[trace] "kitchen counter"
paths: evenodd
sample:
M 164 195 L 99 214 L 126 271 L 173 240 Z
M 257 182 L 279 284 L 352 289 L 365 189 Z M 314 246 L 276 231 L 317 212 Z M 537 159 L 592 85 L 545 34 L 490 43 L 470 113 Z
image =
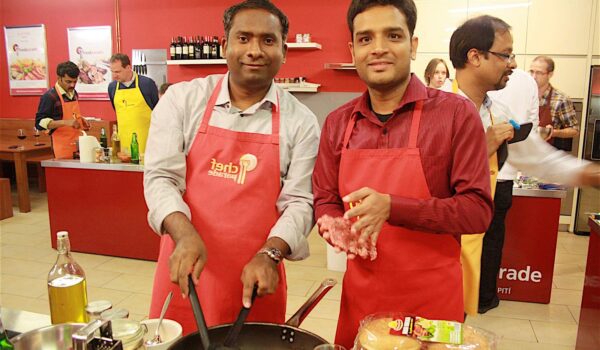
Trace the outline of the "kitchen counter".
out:
M 589 217 L 588 222 L 590 229 L 590 235 L 586 268 L 583 291 L 578 329 L 576 348 L 578 350 L 593 350 L 600 349 L 600 218 L 595 218 Z
M 128 163 L 83 163 L 78 160 L 50 159 L 52 160 L 47 160 L 41 162 L 42 166 L 47 167 L 61 168 L 80 169 L 100 170 L 117 171 L 140 172 L 144 171 L 143 165 L 140 165 Z
M 546 198 L 561 198 L 561 199 L 565 198 L 567 194 L 567 190 L 553 190 L 535 189 L 517 188 L 513 188 L 513 196 L 531 197 Z
M 82 163 L 77 160 L 49 160 L 42 162 L 46 176 L 51 237 L 52 247 L 56 246 L 56 232 L 64 230 L 68 231 L 72 250 L 79 252 L 149 260 L 157 260 L 160 240 L 158 235 L 152 231 L 147 222 L 148 211 L 143 194 L 143 166 L 131 164 Z
M 2 307 L 0 311 L 2 318 L 2 322 L 5 328 L 6 329 L 14 332 L 23 333 L 35 329 L 51 325 L 51 321 L 50 316 L 42 314 L 18 310 Z
M 545 303 L 550 303 L 560 213 L 561 199 L 566 197 L 566 190 L 552 190 L 513 188 L 513 197 L 512 206 L 506 217 L 506 232 L 501 265 L 497 283 L 499 298 L 505 300 Z

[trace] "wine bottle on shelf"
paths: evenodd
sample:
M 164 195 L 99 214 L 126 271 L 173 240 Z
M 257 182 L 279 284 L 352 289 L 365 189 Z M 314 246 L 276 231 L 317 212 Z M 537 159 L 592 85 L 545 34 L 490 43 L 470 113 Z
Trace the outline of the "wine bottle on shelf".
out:
M 213 36 L 213 45 L 212 50 L 214 59 L 220 59 L 221 57 L 220 52 L 220 48 L 218 36 Z
M 170 56 L 170 60 L 175 60 L 176 58 L 176 50 L 175 37 L 172 37 L 171 42 L 169 49 Z
M 205 36 L 204 39 L 202 48 L 203 52 L 203 59 L 210 59 L 210 44 L 207 36 Z
M 187 60 L 188 58 L 188 44 L 186 38 L 184 37 L 186 36 L 182 37 L 182 52 L 181 59 Z
M 176 52 L 176 60 L 178 60 L 182 59 L 182 46 L 181 37 L 178 37 L 177 40 L 175 48 Z
M 194 36 L 189 36 L 188 47 L 188 59 L 193 60 L 195 57 L 195 41 L 193 37 Z
M 87 303 L 87 294 L 85 273 L 81 267 L 72 257 L 70 251 L 70 244 L 68 232 L 64 231 L 57 232 L 57 244 L 58 256 L 54 265 L 48 275 L 48 289 L 51 319 L 52 324 L 69 323 L 88 323 L 88 316 L 85 310 Z
M 194 59 L 201 59 L 202 57 L 202 43 L 199 35 L 198 37 L 197 35 L 194 47 Z
M 131 163 L 135 164 L 139 164 L 140 161 L 139 156 L 139 146 L 137 138 L 137 134 L 134 132 L 132 135 L 130 152 L 131 150 Z

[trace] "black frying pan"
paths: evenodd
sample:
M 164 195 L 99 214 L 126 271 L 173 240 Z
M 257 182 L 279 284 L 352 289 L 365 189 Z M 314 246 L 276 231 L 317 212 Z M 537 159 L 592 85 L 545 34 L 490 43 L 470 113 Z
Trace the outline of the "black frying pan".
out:
M 337 282 L 333 279 L 327 279 L 322 282 L 320 286 L 289 320 L 285 324 L 261 323 L 245 323 L 240 334 L 235 346 L 242 350 L 313 350 L 317 345 L 328 344 L 326 340 L 315 334 L 305 330 L 298 328 L 300 324 L 309 313 L 324 296 Z M 168 350 L 189 350 L 193 349 L 204 350 L 199 333 L 197 332 L 185 336 L 180 339 L 171 346 Z M 208 330 L 208 333 L 211 343 L 223 343 L 232 325 L 229 324 L 212 327 Z

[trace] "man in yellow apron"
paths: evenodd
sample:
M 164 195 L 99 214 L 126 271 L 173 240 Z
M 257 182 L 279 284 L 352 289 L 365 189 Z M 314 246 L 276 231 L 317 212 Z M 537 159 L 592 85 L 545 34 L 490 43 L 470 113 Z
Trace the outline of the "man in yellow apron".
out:
M 57 81 L 54 87 L 50 89 L 41 96 L 36 115 L 35 127 L 39 130 L 47 130 L 51 135 L 54 157 L 58 159 L 73 159 L 73 154 L 76 150 L 76 142 L 80 133 L 80 122 L 81 118 L 77 95 L 75 88 L 80 71 L 78 67 L 72 62 L 68 61 L 60 63 L 57 67 Z
M 156 84 L 151 78 L 139 75 L 132 70 L 131 62 L 128 56 L 121 53 L 117 53 L 110 58 L 111 70 L 114 81 L 109 84 L 108 90 L 110 99 L 117 116 L 117 120 L 121 142 L 121 149 L 129 151 L 133 132 L 137 133 L 140 154 L 144 154 L 150 123 L 151 113 L 158 101 L 158 90 Z
M 496 22 L 491 20 L 482 24 L 475 23 L 479 26 L 494 26 L 488 34 L 492 34 L 489 42 L 483 43 L 481 47 L 467 39 L 457 42 L 470 34 L 458 29 L 453 36 L 454 41 L 451 41 L 450 50 L 455 56 L 450 56 L 457 71 L 456 79 L 452 85 L 452 92 L 460 94 L 470 99 L 479 111 L 483 124 L 486 129 L 486 137 L 488 141 L 488 150 L 492 196 L 494 198 L 499 167 L 508 156 L 505 141 L 513 136 L 513 127 L 505 121 L 500 123 L 492 111 L 491 100 L 487 97 L 486 92 L 503 88 L 508 80 L 508 76 L 516 66 L 513 55 L 509 54 L 508 59 L 504 57 L 491 57 L 484 58 L 483 54 L 509 45 L 512 51 L 512 37 L 496 39 L 501 33 L 510 36 L 509 26 L 500 20 Z M 474 235 L 461 236 L 461 261 L 463 268 L 463 287 L 465 312 L 470 315 L 476 315 L 479 310 L 479 295 L 482 251 L 483 247 L 484 233 Z M 495 76 L 486 82 L 476 81 L 484 74 L 489 74 L 488 70 L 481 70 L 481 68 L 494 69 Z M 472 43 L 473 47 L 465 47 Z M 498 58 L 498 62 L 490 60 Z M 495 30 L 496 26 L 500 29 Z

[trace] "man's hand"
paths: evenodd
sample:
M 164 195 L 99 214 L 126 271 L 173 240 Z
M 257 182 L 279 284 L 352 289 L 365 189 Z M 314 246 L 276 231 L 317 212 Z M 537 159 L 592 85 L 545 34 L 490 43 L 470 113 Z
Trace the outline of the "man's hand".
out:
M 243 293 L 242 300 L 244 307 L 249 308 L 251 307 L 251 298 L 254 286 L 258 284 L 257 296 L 263 296 L 269 294 L 273 294 L 276 290 L 279 280 L 277 265 L 267 254 L 258 254 L 245 266 L 242 272 L 241 279 L 243 286 Z
M 170 281 L 179 284 L 183 298 L 186 298 L 189 292 L 188 285 L 188 275 L 192 273 L 192 278 L 195 284 L 197 283 L 201 272 L 207 260 L 207 253 L 205 245 L 199 234 L 186 216 L 180 212 L 175 212 L 168 215 L 163 222 L 164 229 L 170 234 L 176 245 L 174 250 L 169 259 Z
M 391 208 L 391 196 L 388 194 L 382 194 L 368 187 L 364 187 L 345 196 L 342 200 L 347 203 L 361 202 L 349 210 L 343 215 L 347 220 L 357 216 L 358 220 L 353 224 L 351 228 L 353 232 L 361 232 L 359 242 L 364 243 L 370 238 L 374 245 L 384 223 L 389 219 Z
M 67 119 L 62 121 L 66 124 L 64 125 L 67 126 L 71 127 L 75 129 L 80 129 L 81 127 L 80 123 L 75 119 Z
M 545 136 L 544 141 L 548 141 L 549 140 L 554 136 L 555 132 L 553 126 L 554 125 L 549 124 L 545 126 L 545 127 L 548 133 L 546 137 Z
M 490 156 L 495 153 L 502 143 L 513 138 L 514 136 L 514 129 L 512 125 L 506 122 L 492 125 L 486 130 L 486 140 L 487 144 L 488 156 Z
M 580 176 L 580 184 L 577 185 L 589 186 L 597 188 L 600 188 L 600 166 L 595 164 L 588 164 L 583 170 Z

